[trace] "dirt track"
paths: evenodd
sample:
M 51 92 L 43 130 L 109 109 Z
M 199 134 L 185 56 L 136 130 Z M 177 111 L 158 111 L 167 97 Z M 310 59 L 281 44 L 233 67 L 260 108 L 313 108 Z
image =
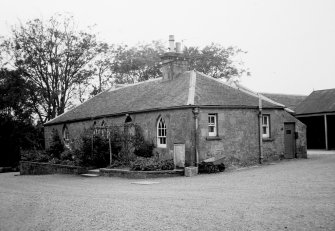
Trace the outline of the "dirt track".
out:
M 13 173 L 0 173 L 0 230 L 181 230 L 335 230 L 335 155 L 310 155 L 308 160 L 297 160 L 283 161 L 276 164 L 230 172 L 207 175 L 200 175 L 193 178 L 179 177 L 175 178 L 153 179 L 160 184 L 146 185 L 137 185 L 130 182 L 140 181 L 116 178 L 85 178 L 78 176 L 55 175 L 37 176 L 17 176 Z

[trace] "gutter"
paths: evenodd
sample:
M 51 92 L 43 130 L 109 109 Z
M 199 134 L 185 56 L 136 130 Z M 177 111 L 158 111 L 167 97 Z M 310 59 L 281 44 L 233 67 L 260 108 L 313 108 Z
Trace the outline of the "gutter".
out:
M 120 116 L 127 114 L 142 113 L 159 111 L 160 110 L 172 110 L 183 109 L 194 108 L 194 106 L 200 107 L 203 108 L 208 108 L 229 109 L 257 109 L 260 107 L 256 106 L 232 105 L 225 106 L 223 105 L 184 105 L 182 106 L 178 106 L 162 108 L 154 108 L 135 111 L 129 111 L 111 114 L 106 114 L 97 116 L 87 117 L 76 119 L 64 120 L 53 122 L 51 122 L 55 119 L 53 119 L 44 124 L 44 126 L 49 126 L 73 122 L 77 122 L 93 120 L 97 119 L 113 117 Z M 284 109 L 281 107 L 266 107 L 266 109 Z

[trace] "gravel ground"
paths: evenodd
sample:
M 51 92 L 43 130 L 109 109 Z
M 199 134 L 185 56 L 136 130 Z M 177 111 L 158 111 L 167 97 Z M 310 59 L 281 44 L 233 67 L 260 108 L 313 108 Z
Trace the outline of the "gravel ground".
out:
M 15 173 L 0 173 L 0 230 L 181 230 L 335 230 L 335 155 L 319 155 L 313 154 L 307 159 L 282 161 L 274 164 L 228 172 L 206 175 L 201 175 L 190 178 L 182 177 L 158 179 L 152 180 L 160 184 L 143 185 L 131 184 L 140 180 L 101 177 L 91 178 L 63 175 L 19 176 Z

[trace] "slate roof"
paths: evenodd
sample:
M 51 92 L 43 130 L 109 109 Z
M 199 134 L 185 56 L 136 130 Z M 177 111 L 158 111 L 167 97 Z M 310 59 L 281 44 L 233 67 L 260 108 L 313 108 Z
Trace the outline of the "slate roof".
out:
M 296 107 L 308 96 L 303 95 L 299 95 L 283 94 L 262 93 L 261 93 L 263 95 L 275 101 L 284 105 L 288 108 L 294 111 L 295 111 Z
M 195 72 L 195 82 L 194 87 L 191 82 L 192 78 L 191 71 L 187 71 L 180 76 L 172 80 L 164 80 L 160 78 L 155 79 L 114 89 L 110 89 L 103 92 L 90 99 L 78 106 L 47 122 L 45 125 L 49 125 L 66 122 L 79 120 L 92 119 L 107 116 L 145 111 L 151 111 L 163 109 L 186 107 L 190 105 L 231 107 L 238 108 L 252 107 L 257 108 L 259 100 L 256 93 L 246 91 L 235 86 L 230 86 L 218 80 L 198 72 Z M 263 102 L 263 107 L 274 108 L 283 108 L 283 106 L 266 98 Z M 190 101 L 189 97 L 194 97 Z M 191 95 L 189 91 L 193 91 Z
M 323 113 L 330 112 L 335 112 L 335 89 L 325 89 L 327 90 L 323 90 L 313 91 L 302 103 L 298 105 L 296 109 L 296 115 L 307 114 Z

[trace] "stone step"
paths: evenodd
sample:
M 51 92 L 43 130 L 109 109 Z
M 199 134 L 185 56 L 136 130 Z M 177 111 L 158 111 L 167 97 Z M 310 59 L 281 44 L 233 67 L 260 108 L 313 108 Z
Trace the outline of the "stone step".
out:
M 98 174 L 94 174 L 89 173 L 85 174 L 81 174 L 81 176 L 86 177 L 97 177 L 101 176 Z
M 100 171 L 99 169 L 90 169 L 92 170 L 88 170 L 88 173 L 92 174 L 96 174 L 99 175 Z

